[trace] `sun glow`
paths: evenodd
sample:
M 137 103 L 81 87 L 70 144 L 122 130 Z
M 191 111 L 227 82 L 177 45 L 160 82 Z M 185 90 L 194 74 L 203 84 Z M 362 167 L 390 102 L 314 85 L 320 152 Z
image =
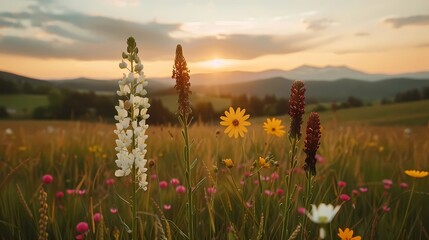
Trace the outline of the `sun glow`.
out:
M 220 68 L 225 65 L 225 61 L 221 59 L 214 59 L 210 61 L 210 64 L 212 68 L 216 69 Z

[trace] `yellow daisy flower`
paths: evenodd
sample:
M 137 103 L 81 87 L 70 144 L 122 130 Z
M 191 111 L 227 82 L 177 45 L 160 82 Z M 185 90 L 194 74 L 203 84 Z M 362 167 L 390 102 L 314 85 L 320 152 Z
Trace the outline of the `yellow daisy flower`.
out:
M 223 162 L 223 163 L 226 167 L 231 168 L 235 165 L 234 164 L 232 160 L 233 159 L 225 159 L 221 161 Z
M 237 108 L 236 112 L 231 106 L 228 111 L 225 111 L 225 116 L 221 116 L 220 119 L 222 120 L 219 125 L 225 126 L 227 127 L 224 132 L 227 133 L 230 138 L 234 136 L 236 139 L 240 134 L 240 137 L 244 137 L 244 133 L 248 132 L 246 126 L 250 126 L 250 122 L 246 121 L 250 116 L 249 114 L 245 115 L 245 109 Z
M 407 174 L 409 176 L 416 178 L 423 178 L 428 176 L 429 174 L 429 172 L 428 171 L 424 171 L 410 170 L 405 170 L 405 174 Z
M 276 137 L 280 137 L 284 135 L 285 134 L 284 127 L 281 123 L 281 120 L 275 118 L 269 119 L 269 117 L 263 125 L 264 130 L 269 134 L 272 134 L 278 136 Z
M 264 168 L 268 168 L 270 167 L 270 163 L 265 160 L 267 159 L 260 157 L 259 158 L 259 162 L 260 166 Z
M 362 237 L 358 236 L 353 237 L 353 230 L 351 230 L 348 228 L 347 227 L 344 231 L 340 228 L 339 227 L 338 232 L 339 230 L 338 235 L 341 239 L 342 240 L 361 240 L 361 238 Z

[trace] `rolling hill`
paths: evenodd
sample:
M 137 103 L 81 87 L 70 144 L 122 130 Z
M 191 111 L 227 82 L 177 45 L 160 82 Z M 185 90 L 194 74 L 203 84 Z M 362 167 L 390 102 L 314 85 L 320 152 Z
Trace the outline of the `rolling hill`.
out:
M 403 78 L 395 78 L 372 82 L 350 79 L 343 79 L 332 81 L 305 81 L 307 90 L 306 94 L 307 98 L 315 99 L 321 101 L 344 100 L 350 96 L 354 96 L 366 100 L 375 100 L 384 98 L 393 97 L 396 93 L 406 91 L 412 89 L 419 89 L 425 87 L 429 87 L 429 80 L 422 80 Z M 262 97 L 266 95 L 274 95 L 278 97 L 283 97 L 288 98 L 290 93 L 290 88 L 294 80 L 277 77 L 273 78 L 260 80 L 238 84 L 231 84 L 215 86 L 194 86 L 193 91 L 203 94 L 226 95 L 232 95 L 236 96 L 244 94 L 250 95 L 254 95 Z

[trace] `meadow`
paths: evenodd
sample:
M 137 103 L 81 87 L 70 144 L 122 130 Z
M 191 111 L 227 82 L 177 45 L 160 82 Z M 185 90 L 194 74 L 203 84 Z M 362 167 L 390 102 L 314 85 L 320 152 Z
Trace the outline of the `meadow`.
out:
M 85 239 L 127 239 L 131 236 L 127 232 L 131 212 L 126 200 L 130 196 L 129 179 L 115 177 L 115 137 L 113 124 L 77 122 L 1 121 L 0 126 L 1 147 L 0 154 L 1 162 L 0 239 L 34 239 L 38 234 L 40 214 L 39 190 L 43 187 L 47 194 L 47 230 L 50 239 L 75 239 L 79 234 L 75 228 L 78 223 L 84 221 L 89 224 L 89 231 L 85 233 Z M 399 227 L 404 217 L 412 186 L 415 181 L 415 189 L 401 239 L 429 239 L 427 216 L 429 215 L 427 178 L 415 179 L 403 174 L 406 169 L 426 169 L 429 164 L 429 141 L 428 137 L 429 129 L 425 126 L 415 126 L 404 131 L 404 126 L 376 126 L 329 121 L 322 122 L 323 130 L 316 176 L 314 180 L 312 204 L 329 203 L 342 206 L 339 213 L 328 226 L 328 239 L 338 239 L 338 228 L 349 228 L 364 239 L 393 239 L 398 236 Z M 191 159 L 197 159 L 193 183 L 205 179 L 194 192 L 196 211 L 196 239 L 280 239 L 281 226 L 283 214 L 281 205 L 284 199 L 286 167 L 289 163 L 288 153 L 290 146 L 286 136 L 279 138 L 267 135 L 258 121 L 249 120 L 253 123 L 244 139 L 229 138 L 223 132 L 223 127 L 215 125 L 192 124 L 189 134 L 192 140 Z M 149 126 L 147 156 L 150 160 L 148 192 L 138 191 L 139 234 L 146 239 L 186 239 L 186 196 L 179 187 L 184 184 L 185 178 L 180 128 L 176 126 Z M 302 169 L 304 154 L 299 150 L 296 177 L 292 184 L 296 187 L 289 226 L 291 232 L 306 218 L 299 209 L 304 205 L 302 198 L 305 190 L 305 175 Z M 254 161 L 271 152 L 277 164 L 260 170 L 260 179 L 254 172 Z M 303 239 L 316 239 L 318 235 L 318 224 L 307 221 Z M 222 159 L 231 158 L 234 162 L 232 169 L 222 165 Z M 42 177 L 47 174 L 53 175 L 53 182 L 43 184 Z M 280 116 L 286 127 L 289 123 L 288 116 Z M 342 194 L 348 194 L 350 200 L 341 199 Z

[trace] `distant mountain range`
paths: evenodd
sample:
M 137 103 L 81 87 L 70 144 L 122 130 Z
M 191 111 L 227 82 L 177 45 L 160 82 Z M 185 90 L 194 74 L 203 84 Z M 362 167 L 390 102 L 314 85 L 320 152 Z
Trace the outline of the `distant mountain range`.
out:
M 397 78 L 425 79 L 429 79 L 429 72 L 417 72 L 398 74 L 371 74 L 349 68 L 345 66 L 335 66 L 317 67 L 306 65 L 287 71 L 283 70 L 269 70 L 258 72 L 251 72 L 237 71 L 200 74 L 193 74 L 191 77 L 191 83 L 194 85 L 204 85 L 211 86 L 218 85 L 239 83 L 257 80 L 280 77 L 293 80 L 316 81 L 333 81 L 341 79 L 353 79 L 367 81 L 377 81 L 386 79 Z M 171 78 L 158 78 L 153 80 L 171 82 Z
M 305 65 L 288 71 L 280 70 L 270 70 L 259 72 L 245 72 L 241 71 L 197 74 L 191 75 L 191 88 L 194 94 L 215 95 L 229 94 L 236 95 L 244 94 L 262 96 L 270 94 L 279 97 L 288 97 L 290 86 L 295 79 L 305 80 L 307 88 L 307 97 L 320 100 L 342 100 L 350 96 L 354 96 L 367 100 L 380 99 L 386 97 L 392 97 L 397 93 L 412 89 L 418 89 L 429 86 L 429 72 L 404 73 L 395 75 L 379 74 L 371 74 L 359 71 L 343 66 L 315 67 Z M 117 89 L 117 80 L 99 80 L 84 78 L 65 80 L 40 80 L 0 71 L 0 80 L 5 80 L 23 82 L 39 85 L 46 85 L 83 91 L 92 91 L 106 93 L 115 93 Z M 155 94 L 169 94 L 176 81 L 170 78 L 149 78 L 148 92 Z

